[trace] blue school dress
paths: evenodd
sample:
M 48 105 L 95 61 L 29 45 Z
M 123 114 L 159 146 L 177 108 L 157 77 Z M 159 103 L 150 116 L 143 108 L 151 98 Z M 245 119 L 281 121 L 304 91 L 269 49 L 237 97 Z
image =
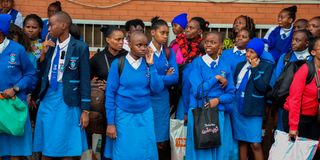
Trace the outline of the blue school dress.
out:
M 58 88 L 55 92 L 51 87 L 49 87 L 45 96 L 41 101 L 37 115 L 35 131 L 34 138 L 34 152 L 42 152 L 43 155 L 51 157 L 57 157 L 80 156 L 87 148 L 87 143 L 85 130 L 79 125 L 80 121 L 81 111 L 78 106 L 70 106 L 65 103 L 63 96 L 63 86 L 60 82 Z
M 151 100 L 151 92 L 156 93 L 160 93 L 163 89 L 163 81 L 157 73 L 156 65 L 147 65 L 144 57 L 136 61 L 135 62 L 129 53 L 125 58 L 123 71 L 119 76 L 118 67 L 118 59 L 115 59 L 112 63 L 108 77 L 108 80 L 106 88 L 106 109 L 108 120 L 108 125 L 115 125 L 117 133 L 117 137 L 114 139 L 107 138 L 104 156 L 113 160 L 136 159 L 148 159 L 157 160 L 158 156 L 155 132 L 153 114 Z M 138 63 L 135 69 L 133 65 Z
M 281 73 L 282 73 L 285 66 L 284 61 L 285 63 L 285 59 L 286 53 L 284 53 L 279 59 L 279 60 L 276 66 L 272 75 L 272 77 L 270 81 L 270 85 L 273 86 L 275 85 L 276 81 L 279 77 Z M 308 51 L 308 49 L 307 49 L 303 51 L 298 53 L 292 53 L 291 57 L 289 58 L 289 62 L 293 62 L 299 60 L 305 60 L 305 59 L 309 61 L 313 59 L 313 58 Z M 283 108 L 280 107 L 278 110 L 278 114 L 277 129 L 283 131 L 284 131 L 283 124 L 283 120 L 282 122 L 283 117 L 282 116 L 283 112 Z M 298 59 L 297 55 L 300 55 Z
M 19 44 L 13 41 L 7 39 L 2 43 L 5 43 L 5 48 L 3 52 L 0 52 L 0 74 L 6 78 L 2 78 L 0 82 L 0 91 L 2 92 L 6 89 L 10 88 L 14 86 L 18 86 L 21 90 L 16 94 L 22 101 L 26 101 L 27 94 L 29 89 L 34 89 L 37 80 L 35 67 L 31 63 L 24 48 Z M 4 133 L 0 133 L 0 157 L 9 156 L 30 156 L 32 153 L 32 133 L 30 120 L 28 115 L 24 130 L 24 136 L 14 136 Z
M 227 63 L 222 60 L 224 59 L 219 59 L 215 61 L 215 65 L 209 66 L 210 61 L 214 61 L 207 55 L 205 55 L 193 61 L 193 68 L 189 76 L 189 80 L 191 85 L 190 96 L 190 100 L 188 114 L 188 123 L 186 151 L 186 160 L 216 160 L 229 159 L 231 150 L 229 145 L 233 143 L 231 126 L 230 119 L 225 117 L 226 115 L 224 111 L 231 110 L 225 105 L 231 103 L 234 97 L 234 89 L 231 71 Z M 221 146 L 215 148 L 207 149 L 195 149 L 194 144 L 194 121 L 192 112 L 193 108 L 202 107 L 202 98 L 206 98 L 203 96 L 207 96 L 209 100 L 218 97 L 220 102 L 217 107 L 219 111 L 218 110 L 220 132 L 221 140 Z M 220 83 L 216 80 L 215 75 L 219 75 L 223 76 L 228 80 L 228 84 L 225 88 L 221 88 Z M 203 84 L 203 90 L 201 89 Z
M 262 139 L 262 125 L 265 103 L 266 101 L 265 96 L 267 89 L 272 73 L 272 63 L 266 62 L 268 61 L 261 60 L 259 65 L 253 69 L 248 62 L 242 62 L 237 65 L 236 71 L 234 76 L 234 80 L 237 88 L 235 96 L 235 100 L 233 102 L 234 109 L 231 116 L 232 118 L 232 125 L 233 129 L 234 137 L 237 140 L 254 143 L 260 143 Z
M 158 75 L 161 77 L 165 86 L 161 92 L 159 93 L 151 93 L 151 99 L 154 118 L 155 131 L 156 135 L 156 141 L 159 142 L 163 142 L 169 140 L 169 131 L 170 111 L 170 104 L 168 88 L 169 86 L 177 83 L 178 81 L 178 75 L 179 77 L 178 68 L 176 62 L 175 55 L 172 49 L 170 49 L 170 53 L 169 60 L 167 60 L 165 50 L 162 46 L 162 48 L 159 55 L 156 50 L 154 46 L 151 41 L 150 45 L 151 47 L 155 52 L 154 57 L 154 64 L 157 70 Z M 166 75 L 167 70 L 171 67 L 175 68 L 174 69 L 174 72 L 170 75 Z
M 278 60 L 282 54 L 288 53 L 291 49 L 291 43 L 293 35 L 293 27 L 290 28 L 290 32 L 289 30 L 286 34 L 284 31 L 284 29 L 279 26 L 278 26 L 271 32 L 268 38 L 268 53 L 269 51 L 272 55 L 275 61 L 278 62 Z

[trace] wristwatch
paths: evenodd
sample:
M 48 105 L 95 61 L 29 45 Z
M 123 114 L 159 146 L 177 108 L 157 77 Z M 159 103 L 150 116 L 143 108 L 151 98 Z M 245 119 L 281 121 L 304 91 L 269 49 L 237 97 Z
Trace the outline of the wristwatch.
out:
M 20 88 L 18 86 L 14 86 L 13 89 L 16 93 L 20 91 Z

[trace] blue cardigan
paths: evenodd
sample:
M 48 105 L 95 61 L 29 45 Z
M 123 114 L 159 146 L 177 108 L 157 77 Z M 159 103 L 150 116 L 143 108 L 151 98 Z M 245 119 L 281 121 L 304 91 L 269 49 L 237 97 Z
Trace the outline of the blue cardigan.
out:
M 249 116 L 262 116 L 264 112 L 265 108 L 266 101 L 265 96 L 272 74 L 273 70 L 273 64 L 269 63 L 268 61 L 262 60 L 261 60 L 259 65 L 251 70 L 251 74 L 248 81 L 246 86 L 244 99 L 243 106 L 243 114 Z M 242 62 L 237 65 L 234 77 L 234 81 L 236 84 L 238 76 L 241 70 L 247 62 L 248 61 L 243 61 L 245 62 Z

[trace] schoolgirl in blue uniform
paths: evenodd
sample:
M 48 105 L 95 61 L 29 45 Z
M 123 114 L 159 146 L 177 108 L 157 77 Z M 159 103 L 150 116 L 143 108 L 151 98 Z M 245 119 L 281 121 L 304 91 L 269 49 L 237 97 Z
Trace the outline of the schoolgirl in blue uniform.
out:
M 292 6 L 287 8 L 282 9 L 278 16 L 278 26 L 274 28 L 270 29 L 264 38 L 268 40 L 268 50 L 272 55 L 275 61 L 278 62 L 278 60 L 283 53 L 288 53 L 291 49 L 291 44 L 293 33 L 294 28 L 293 25 L 293 21 L 294 23 L 296 16 L 297 8 L 296 6 Z
M 265 96 L 273 70 L 273 64 L 259 57 L 263 54 L 264 47 L 264 43 L 262 39 L 254 38 L 248 44 L 246 53 L 247 61 L 239 63 L 236 68 L 234 76 L 234 80 L 236 88 L 236 97 L 233 103 L 232 121 L 232 125 L 234 133 L 234 138 L 239 141 L 240 160 L 246 160 L 248 156 L 247 155 L 248 147 L 250 143 L 252 149 L 256 160 L 263 160 L 263 156 L 262 147 L 260 143 L 262 139 L 262 125 L 265 103 Z
M 178 69 L 175 57 L 175 54 L 172 49 L 167 48 L 166 44 L 168 40 L 169 28 L 166 22 L 158 17 L 154 17 L 151 21 L 152 25 L 151 26 L 151 30 L 152 40 L 149 45 L 149 49 L 151 49 L 154 54 L 154 64 L 157 70 L 157 72 L 163 81 L 165 86 L 160 93 L 151 93 L 151 99 L 153 111 L 155 127 L 156 139 L 158 143 L 158 149 L 160 150 L 165 147 L 169 150 L 169 143 L 161 143 L 169 140 L 169 126 L 170 116 L 169 118 L 170 110 L 170 103 L 169 96 L 168 87 L 177 83 L 179 74 L 178 73 Z
M 29 88 L 34 88 L 36 84 L 34 83 L 37 81 L 36 74 L 36 70 L 29 59 L 24 47 L 17 43 L 13 41 L 5 38 L 9 31 L 11 16 L 6 14 L 0 14 L 0 75 L 6 78 L 1 78 L 0 85 L 0 92 L 7 98 L 11 98 L 16 96 L 20 99 L 25 102 Z M 5 156 L 11 156 L 11 159 L 16 160 L 23 159 L 20 157 L 26 156 L 30 156 L 32 153 L 32 133 L 30 120 L 28 115 L 24 130 L 24 134 L 21 136 L 14 136 L 4 133 L 0 133 L 0 159 Z
M 188 123 L 186 151 L 186 160 L 216 160 L 229 159 L 228 141 L 232 141 L 232 133 L 230 120 L 225 119 L 225 111 L 231 109 L 225 105 L 231 103 L 234 97 L 234 89 L 231 71 L 229 65 L 224 60 L 219 57 L 219 53 L 223 47 L 223 39 L 221 33 L 217 32 L 209 32 L 204 39 L 204 46 L 206 54 L 203 56 L 198 58 L 192 62 L 192 69 L 188 78 L 191 85 L 189 109 L 188 114 Z M 195 149 L 194 142 L 194 121 L 192 111 L 195 108 L 204 106 L 203 105 L 201 99 L 207 97 L 209 101 L 208 103 L 209 107 L 218 107 L 219 122 L 221 141 L 221 146 L 216 148 L 204 149 Z M 203 90 L 198 88 L 202 88 L 203 84 Z
M 119 67 L 121 67 L 120 58 L 113 61 L 109 72 L 106 89 L 106 111 L 108 119 L 107 120 L 107 136 L 113 139 L 113 145 L 111 149 L 106 146 L 105 153 L 109 153 L 112 149 L 112 155 L 105 155 L 105 156 L 114 160 L 137 159 L 148 159 L 157 160 L 158 156 L 156 139 L 154 125 L 154 121 L 151 98 L 151 93 L 160 93 L 164 88 L 163 79 L 157 74 L 157 69 L 154 63 L 154 53 L 152 50 L 147 53 L 147 38 L 142 32 L 133 32 L 130 37 L 129 41 L 130 51 L 124 58 L 122 71 Z M 106 143 L 110 143 L 107 139 Z
M 39 63 L 40 73 L 42 79 L 39 97 L 40 101 L 40 106 L 37 115 L 34 137 L 34 144 L 33 148 L 34 152 L 42 152 L 42 156 L 47 160 L 53 159 L 53 157 L 58 157 L 64 160 L 73 159 L 73 157 L 77 157 L 81 156 L 83 151 L 87 150 L 87 143 L 85 129 L 89 122 L 88 110 L 90 110 L 90 76 L 89 53 L 88 47 L 84 42 L 74 39 L 69 33 L 69 28 L 72 23 L 71 17 L 66 13 L 61 11 L 56 13 L 49 18 L 50 24 L 49 32 L 52 37 L 57 38 L 56 40 L 46 40 L 43 51 L 45 56 L 44 60 Z
M 17 10 L 15 8 L 14 10 L 15 2 L 14 0 L 3 0 L 1 1 L 0 2 L 1 2 L 1 6 L 0 13 L 3 14 L 7 14 L 11 15 L 11 23 L 13 23 L 21 28 L 22 28 L 23 18 L 22 14 Z
M 293 62 L 299 60 L 311 60 L 313 59 L 311 54 L 310 54 L 308 50 L 309 38 L 311 37 L 311 33 L 309 31 L 305 30 L 299 30 L 294 32 L 292 42 L 291 44 L 292 52 L 288 62 Z M 275 68 L 270 82 L 271 86 L 273 86 L 285 67 L 285 62 L 286 54 L 288 53 L 284 53 L 279 59 L 279 60 Z M 278 116 L 277 129 L 283 131 L 283 123 L 282 118 L 283 108 L 280 107 L 278 111 Z

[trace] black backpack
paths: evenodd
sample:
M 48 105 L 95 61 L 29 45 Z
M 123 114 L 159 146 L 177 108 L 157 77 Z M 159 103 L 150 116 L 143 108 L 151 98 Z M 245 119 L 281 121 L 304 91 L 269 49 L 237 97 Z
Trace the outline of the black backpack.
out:
M 313 79 L 315 75 L 315 69 L 313 61 L 300 60 L 292 62 L 289 62 L 290 57 L 292 56 L 292 52 L 290 52 L 286 54 L 284 61 L 285 66 L 283 71 L 278 78 L 276 82 L 272 91 L 273 105 L 274 107 L 279 108 L 283 108 L 285 102 L 289 94 L 289 90 L 292 82 L 293 81 L 293 77 L 295 73 L 302 65 L 306 63 L 308 67 L 308 74 L 306 80 L 306 84 L 309 84 Z

